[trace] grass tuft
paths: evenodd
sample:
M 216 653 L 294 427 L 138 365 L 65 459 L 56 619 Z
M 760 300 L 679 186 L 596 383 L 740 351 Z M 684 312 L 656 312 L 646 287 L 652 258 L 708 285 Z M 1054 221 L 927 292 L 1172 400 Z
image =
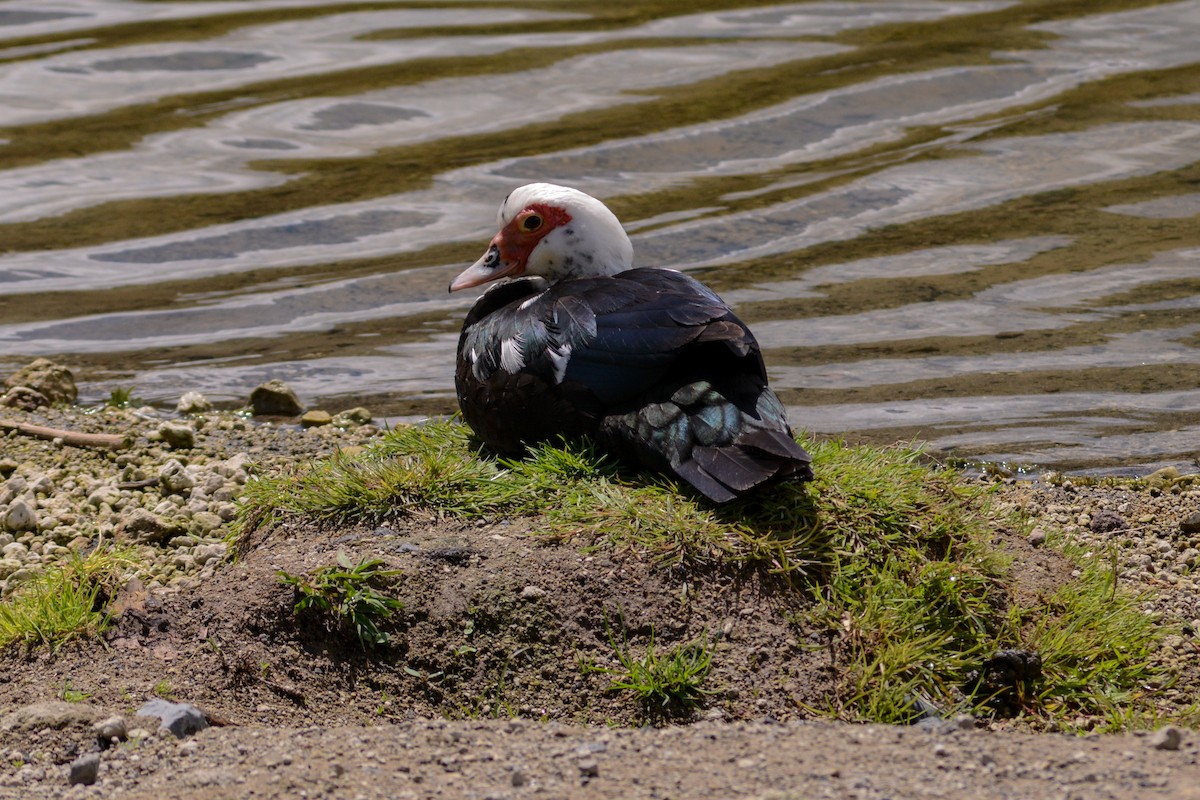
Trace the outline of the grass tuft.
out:
M 616 637 L 606 617 L 610 645 L 619 664 L 619 668 L 587 666 L 584 671 L 601 673 L 612 677 L 607 691 L 622 691 L 632 693 L 653 716 L 677 714 L 694 710 L 711 691 L 702 686 L 712 667 L 712 652 L 706 639 L 680 644 L 664 652 L 656 647 L 653 631 L 642 657 L 635 657 L 629 647 L 623 621 L 620 642 Z
M 336 564 L 314 570 L 307 576 L 296 576 L 281 570 L 278 574 L 280 582 L 293 587 L 298 595 L 294 610 L 296 614 L 313 613 L 324 617 L 330 630 L 342 630 L 353 636 L 365 650 L 388 644 L 390 637 L 378 625 L 404 606 L 401 601 L 377 591 L 371 584 L 401 574 L 399 570 L 383 569 L 384 562 L 379 559 L 365 559 L 356 564 L 351 562 L 344 552 L 339 551 Z
M 102 607 L 105 599 L 114 590 L 117 579 L 131 568 L 133 561 L 122 553 L 110 551 L 96 551 L 86 556 L 76 555 L 57 563 L 21 585 L 8 597 L 0 602 L 0 648 L 20 643 L 31 647 L 45 645 L 53 649 L 69 641 L 99 635 L 109 621 Z

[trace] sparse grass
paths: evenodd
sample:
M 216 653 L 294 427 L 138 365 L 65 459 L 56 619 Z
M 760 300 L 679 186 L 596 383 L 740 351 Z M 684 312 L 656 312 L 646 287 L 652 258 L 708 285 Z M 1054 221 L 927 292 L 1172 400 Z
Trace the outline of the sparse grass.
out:
M 84 702 L 92 697 L 91 693 L 86 692 L 75 688 L 70 679 L 64 679 L 62 688 L 59 694 L 60 699 L 67 702 L 74 703 Z
M 30 646 L 46 645 L 53 649 L 71 640 L 98 635 L 108 622 L 102 606 L 105 596 L 114 590 L 117 579 L 130 569 L 133 562 L 130 556 L 116 551 L 96 551 L 86 556 L 75 555 L 52 565 L 17 588 L 11 595 L 0 602 L 0 648 L 20 643 Z
M 409 513 L 466 518 L 492 517 L 496 515 L 542 515 L 544 536 L 580 540 L 587 546 L 624 548 L 661 563 L 697 566 L 762 563 L 786 573 L 800 573 L 817 558 L 822 548 L 817 510 L 804 487 L 783 487 L 770 501 L 747 500 L 719 510 L 682 493 L 666 479 L 651 480 L 625 473 L 585 443 L 537 447 L 523 460 L 482 458 L 466 426 L 452 422 L 433 422 L 394 430 L 364 453 L 352 458 L 341 454 L 312 466 L 257 480 L 248 485 L 237 534 L 244 543 L 256 529 L 272 526 L 290 514 L 323 520 L 378 520 L 400 508 Z
M 128 408 L 134 406 L 144 405 L 144 400 L 135 396 L 134 394 L 135 387 L 117 387 L 111 390 L 109 398 L 105 402 L 105 406 L 116 408 Z
M 607 690 L 631 692 L 653 716 L 677 714 L 695 709 L 711 691 L 703 686 L 712 666 L 712 652 L 706 639 L 680 644 L 664 652 L 657 649 L 653 632 L 642 656 L 634 656 L 629 646 L 622 618 L 619 642 L 606 618 L 610 645 L 620 666 L 613 668 L 585 665 L 584 670 L 608 675 L 613 678 Z
M 389 642 L 389 635 L 378 627 L 380 623 L 404 606 L 399 600 L 381 593 L 372 587 L 371 583 L 400 574 L 400 570 L 385 570 L 381 559 L 365 559 L 358 563 L 351 562 L 344 552 L 338 551 L 337 564 L 315 570 L 307 576 L 298 576 L 282 571 L 278 572 L 280 582 L 294 587 L 298 596 L 293 610 L 298 614 L 314 613 L 325 617 L 327 627 L 332 630 L 343 630 L 352 635 L 364 649 L 385 645 Z
M 173 684 L 168 679 L 160 679 L 152 688 L 152 693 L 158 697 L 169 700 L 175 700 L 175 696 Z
M 1014 625 L 1025 629 L 1028 646 L 1042 655 L 1045 677 L 1036 702 L 1043 712 L 1056 717 L 1083 712 L 1103 717 L 1100 728 L 1117 729 L 1127 726 L 1126 712 L 1150 712 L 1153 708 L 1153 685 L 1162 677 L 1151 656 L 1164 631 L 1156 616 L 1143 613 L 1139 596 L 1116 590 L 1111 564 L 1097 561 L 1087 565 L 1076 582 L 1059 590 L 1038 609 L 1013 609 Z
M 1136 601 L 1104 582 L 1102 564 L 1051 598 L 1019 606 L 1013 596 L 1009 560 L 993 546 L 986 487 L 964 483 L 955 471 L 934 466 L 915 448 L 852 447 L 838 441 L 807 442 L 818 478 L 810 485 L 781 485 L 719 508 L 698 500 L 665 478 L 627 472 L 583 444 L 538 447 L 521 460 L 494 459 L 478 451 L 466 426 L 453 422 L 435 422 L 395 430 L 357 457 L 342 455 L 286 474 L 257 479 L 247 487 L 239 533 L 243 539 L 290 516 L 373 523 L 395 514 L 471 519 L 519 516 L 533 517 L 538 534 L 590 550 L 615 550 L 690 574 L 760 569 L 778 575 L 793 596 L 790 614 L 802 627 L 827 629 L 841 685 L 822 713 L 848 719 L 903 722 L 928 713 L 997 713 L 991 698 L 971 696 L 967 677 L 1001 649 L 1037 650 L 1043 661 L 1042 679 L 1031 691 L 1018 693 L 1019 713 L 1046 727 L 1065 727 L 1081 714 L 1105 717 L 1113 727 L 1154 713 L 1152 692 L 1145 689 L 1159 673 L 1148 656 L 1161 632 L 1140 611 Z M 653 644 L 640 660 L 618 647 L 623 687 L 640 696 L 681 701 L 711 667 L 706 648 L 686 645 L 663 651 Z

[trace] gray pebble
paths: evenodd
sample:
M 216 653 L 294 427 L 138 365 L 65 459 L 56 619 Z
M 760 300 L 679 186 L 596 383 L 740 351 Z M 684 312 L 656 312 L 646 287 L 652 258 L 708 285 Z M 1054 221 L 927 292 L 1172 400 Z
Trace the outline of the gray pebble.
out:
M 192 449 L 195 445 L 195 431 L 189 426 L 185 424 L 168 422 L 160 426 L 157 432 L 164 443 L 172 449 Z
M 69 765 L 69 781 L 71 785 L 91 785 L 96 782 L 99 770 L 100 758 L 97 753 L 88 753 L 78 758 Z
M 178 738 L 183 738 L 208 727 L 207 721 L 203 713 L 196 707 L 185 703 L 175 703 L 160 699 L 154 699 L 145 703 L 138 711 L 138 716 L 158 717 L 161 721 L 162 727 Z
M 1185 533 L 1200 533 L 1200 511 L 1196 511 L 1191 513 L 1181 520 L 1179 524 L 1180 530 Z
M 38 525 L 38 518 L 36 513 L 24 499 L 17 499 L 10 504 L 7 512 L 4 516 L 4 524 L 7 529 L 14 532 L 35 531 Z
M 1155 731 L 1150 739 L 1151 746 L 1158 750 L 1175 751 L 1180 749 L 1183 737 L 1182 731 L 1175 726 L 1167 725 Z
M 522 589 L 520 595 L 522 599 L 536 599 L 545 596 L 546 592 L 545 590 L 535 586 L 527 586 Z
M 158 475 L 164 496 L 170 494 L 183 494 L 190 491 L 195 485 L 195 480 L 186 470 L 179 461 L 172 459 L 165 464 Z
M 178 527 L 166 521 L 154 513 L 142 508 L 133 508 L 122 513 L 121 518 L 116 527 L 114 533 L 117 538 L 143 544 L 150 544 L 159 543 L 180 531 Z

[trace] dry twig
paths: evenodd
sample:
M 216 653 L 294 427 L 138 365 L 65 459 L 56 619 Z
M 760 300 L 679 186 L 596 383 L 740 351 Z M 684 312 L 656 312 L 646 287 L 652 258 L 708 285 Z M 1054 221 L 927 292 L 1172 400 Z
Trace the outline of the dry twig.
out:
M 45 439 L 61 439 L 63 443 L 73 446 L 106 449 L 122 449 L 128 447 L 130 443 L 126 436 L 113 434 L 96 434 L 58 429 L 8 420 L 0 419 L 0 430 L 15 431 L 22 435 Z

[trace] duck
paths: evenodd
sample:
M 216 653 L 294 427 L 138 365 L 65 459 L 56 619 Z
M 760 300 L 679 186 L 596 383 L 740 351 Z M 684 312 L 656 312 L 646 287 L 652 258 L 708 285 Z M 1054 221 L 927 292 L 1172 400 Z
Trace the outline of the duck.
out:
M 783 404 L 769 386 L 761 351 L 751 331 L 713 290 L 678 270 L 633 266 L 633 244 L 615 214 L 602 201 L 571 187 L 534 182 L 511 191 L 498 208 L 497 232 L 481 257 L 450 282 L 451 293 L 499 281 L 480 296 L 466 315 L 457 346 L 455 385 L 462 418 L 486 447 L 503 456 L 518 457 L 533 445 L 586 438 L 622 464 L 673 477 L 717 505 L 745 496 L 768 484 L 812 480 L 811 457 L 792 434 Z

